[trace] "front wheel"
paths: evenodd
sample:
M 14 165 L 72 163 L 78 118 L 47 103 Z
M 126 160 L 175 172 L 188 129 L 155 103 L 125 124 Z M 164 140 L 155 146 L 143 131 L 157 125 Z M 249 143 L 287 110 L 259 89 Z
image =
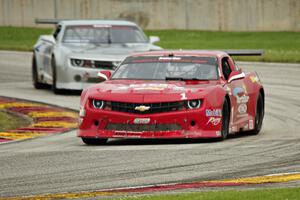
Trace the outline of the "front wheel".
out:
M 56 65 L 54 57 L 53 56 L 51 60 L 52 74 L 52 81 L 53 79 L 52 84 L 52 91 L 56 94 L 61 94 L 62 92 L 63 91 L 59 89 L 58 90 L 56 85 L 57 81 L 57 78 Z
M 34 56 L 33 54 L 32 63 L 32 79 L 33 85 L 35 89 L 42 89 L 46 88 L 47 85 L 39 82 L 38 73 L 37 65 L 36 60 L 35 54 Z
M 106 143 L 108 139 L 104 138 L 98 139 L 100 138 L 81 138 L 84 143 L 88 145 L 102 145 L 106 144 Z
M 221 136 L 220 140 L 224 140 L 228 137 L 229 131 L 230 112 L 229 108 L 229 104 L 226 98 L 225 98 L 222 109 L 222 125 Z
M 249 133 L 255 134 L 253 135 L 257 135 L 260 131 L 261 130 L 264 116 L 264 102 L 263 98 L 261 94 L 259 94 L 256 107 L 256 111 L 255 122 L 254 130 L 253 130 Z

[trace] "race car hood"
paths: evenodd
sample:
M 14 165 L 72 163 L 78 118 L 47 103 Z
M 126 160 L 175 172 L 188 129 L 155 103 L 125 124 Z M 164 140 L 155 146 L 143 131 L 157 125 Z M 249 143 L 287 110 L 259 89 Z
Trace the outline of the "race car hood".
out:
M 165 102 L 172 101 L 179 101 L 193 99 L 197 99 L 201 98 L 208 92 L 218 86 L 218 81 L 191 81 L 189 82 L 183 81 L 130 81 L 130 82 L 122 80 L 109 80 L 102 83 L 95 85 L 90 88 L 90 95 L 94 98 L 110 101 L 130 102 L 145 103 Z
M 91 43 L 91 44 L 80 45 L 72 44 L 64 44 L 63 46 L 68 49 L 70 53 L 69 57 L 81 59 L 102 60 L 122 61 L 124 58 L 133 53 L 161 49 L 160 47 L 153 45 L 149 43 L 136 43 L 114 44 L 102 44 L 96 45 Z

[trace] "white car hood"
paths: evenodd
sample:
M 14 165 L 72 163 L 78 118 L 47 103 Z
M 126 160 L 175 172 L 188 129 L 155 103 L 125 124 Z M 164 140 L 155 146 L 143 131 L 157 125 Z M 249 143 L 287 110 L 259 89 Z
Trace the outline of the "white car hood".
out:
M 121 61 L 129 55 L 133 53 L 161 49 L 160 47 L 147 43 L 138 43 L 136 44 L 130 43 L 126 44 L 106 44 L 96 45 L 92 44 L 80 45 L 68 44 L 64 44 L 63 47 L 67 48 L 70 52 L 69 57 L 76 58 L 87 59 L 108 60 L 106 59 L 112 60 Z

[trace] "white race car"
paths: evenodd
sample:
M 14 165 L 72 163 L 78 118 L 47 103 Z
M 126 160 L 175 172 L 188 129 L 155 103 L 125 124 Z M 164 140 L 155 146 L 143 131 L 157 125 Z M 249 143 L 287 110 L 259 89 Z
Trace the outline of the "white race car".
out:
M 132 53 L 153 50 L 159 50 L 161 48 L 152 44 L 159 41 L 159 37 L 151 36 L 148 39 L 140 28 L 135 23 L 126 21 L 104 20 L 64 20 L 60 21 L 50 20 L 39 20 L 37 23 L 57 24 L 53 35 L 41 35 L 34 46 L 34 50 L 32 64 L 32 72 L 33 84 L 36 89 L 46 88 L 44 86 L 51 85 L 54 93 L 61 93 L 62 89 L 77 90 L 81 90 L 92 84 L 100 81 L 97 73 L 101 70 L 109 70 L 113 71 L 123 59 Z

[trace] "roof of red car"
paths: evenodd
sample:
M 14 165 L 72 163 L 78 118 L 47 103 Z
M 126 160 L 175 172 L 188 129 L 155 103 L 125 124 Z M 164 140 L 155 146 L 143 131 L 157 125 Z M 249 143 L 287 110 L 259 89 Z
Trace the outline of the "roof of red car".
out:
M 139 56 L 167 56 L 171 55 L 176 56 L 209 56 L 220 57 L 225 55 L 228 56 L 228 55 L 226 52 L 213 50 L 160 50 L 158 51 L 153 51 L 138 53 L 137 53 L 130 55 L 134 57 Z

